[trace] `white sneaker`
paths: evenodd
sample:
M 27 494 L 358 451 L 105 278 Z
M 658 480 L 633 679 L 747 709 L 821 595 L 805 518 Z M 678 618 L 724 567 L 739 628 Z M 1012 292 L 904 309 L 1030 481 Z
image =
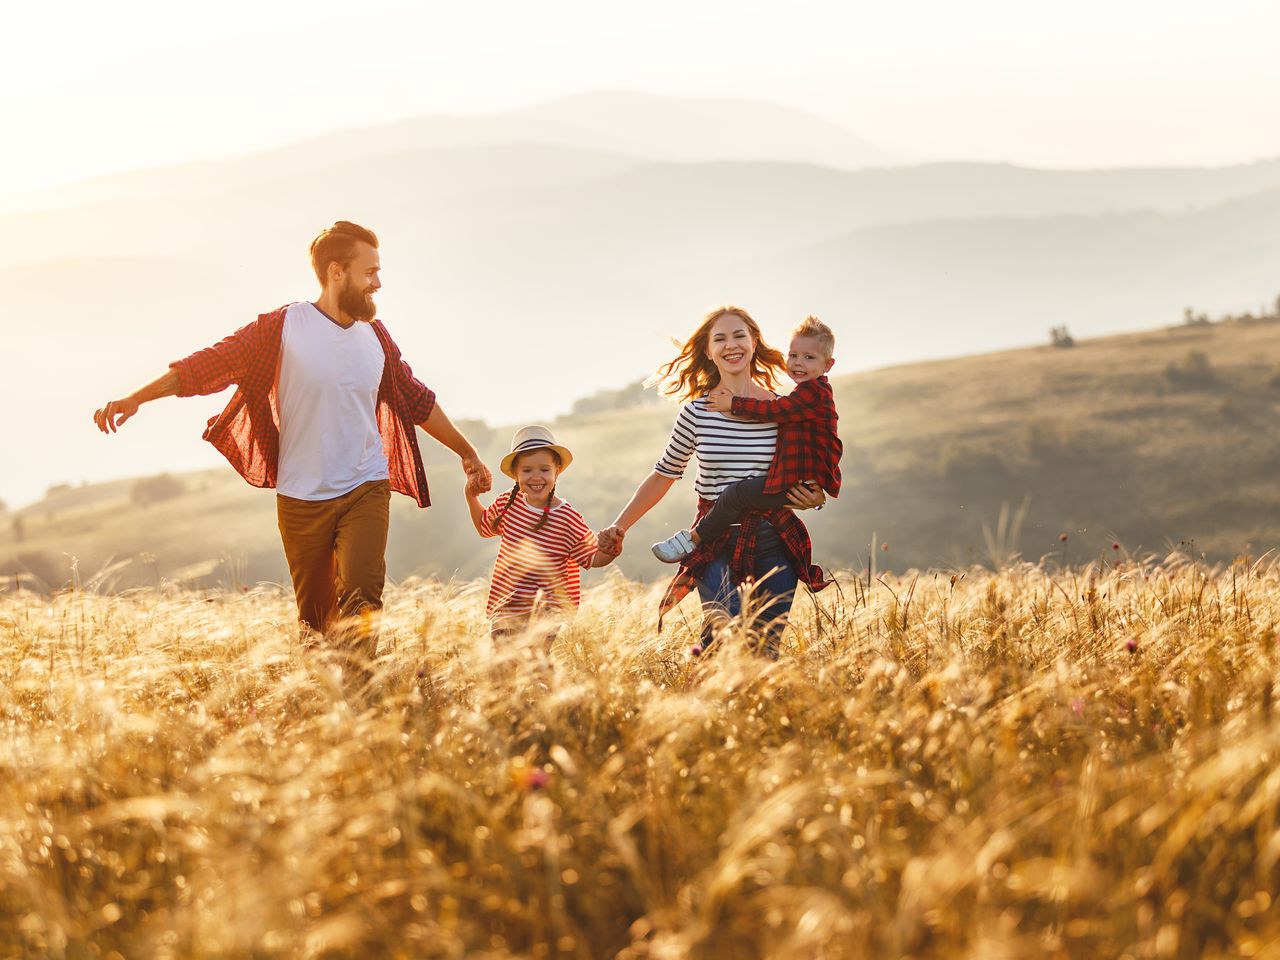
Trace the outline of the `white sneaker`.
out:
M 697 545 L 693 541 L 689 530 L 680 530 L 670 538 L 652 545 L 652 552 L 658 559 L 665 563 L 676 563 L 687 557 L 695 550 Z

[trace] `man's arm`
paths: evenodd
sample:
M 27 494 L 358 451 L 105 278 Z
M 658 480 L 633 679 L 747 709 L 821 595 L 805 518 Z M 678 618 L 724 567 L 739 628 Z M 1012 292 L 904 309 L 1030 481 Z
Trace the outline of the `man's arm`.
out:
M 93 420 L 102 433 L 115 433 L 121 425 L 132 417 L 143 403 L 178 394 L 180 385 L 177 373 L 172 368 L 166 373 L 123 398 L 110 401 L 94 413 Z
M 282 310 L 275 314 L 262 316 L 211 346 L 198 351 L 170 365 L 168 372 L 123 398 L 111 401 L 95 412 L 93 421 L 103 433 L 113 433 L 136 413 L 142 403 L 170 396 L 204 395 L 220 392 L 232 383 L 238 383 L 244 375 L 251 357 L 262 349 L 263 338 L 279 328 L 264 325 L 264 321 L 276 320 L 282 323 Z
M 475 448 L 455 426 L 439 405 L 435 402 L 427 419 L 419 425 L 431 437 L 458 455 L 469 482 L 475 477 L 475 493 L 487 492 L 492 486 L 492 474 L 481 460 Z

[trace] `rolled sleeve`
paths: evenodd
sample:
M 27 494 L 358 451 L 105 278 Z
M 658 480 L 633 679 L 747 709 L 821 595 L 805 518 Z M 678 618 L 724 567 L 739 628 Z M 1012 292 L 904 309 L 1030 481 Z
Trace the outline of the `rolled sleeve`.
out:
M 401 358 L 398 363 L 397 376 L 399 391 L 412 422 L 416 424 L 424 424 L 436 406 L 436 393 L 414 376 L 408 363 Z
M 217 393 L 238 382 L 244 377 L 252 347 L 252 338 L 256 325 L 255 321 L 209 347 L 200 350 L 170 364 L 170 368 L 177 374 L 179 385 L 178 396 L 185 397 Z

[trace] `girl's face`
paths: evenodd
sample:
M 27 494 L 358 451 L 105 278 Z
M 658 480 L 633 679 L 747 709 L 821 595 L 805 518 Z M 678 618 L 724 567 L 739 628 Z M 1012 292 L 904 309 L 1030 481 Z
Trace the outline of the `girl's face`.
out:
M 543 506 L 550 495 L 560 469 L 554 454 L 549 450 L 541 449 L 522 454 L 518 457 L 515 464 L 516 479 L 520 490 L 531 504 Z
M 717 368 L 723 378 L 748 371 L 756 348 L 756 343 L 746 322 L 734 314 L 724 314 L 715 321 L 710 328 L 707 349 L 707 356 Z

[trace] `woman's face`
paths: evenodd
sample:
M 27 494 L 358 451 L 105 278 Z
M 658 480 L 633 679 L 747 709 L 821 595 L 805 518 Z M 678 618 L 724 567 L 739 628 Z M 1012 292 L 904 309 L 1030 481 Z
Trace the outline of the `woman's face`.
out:
M 746 321 L 734 314 L 724 314 L 715 321 L 710 328 L 707 355 L 720 372 L 722 378 L 748 371 L 755 351 L 756 344 Z

